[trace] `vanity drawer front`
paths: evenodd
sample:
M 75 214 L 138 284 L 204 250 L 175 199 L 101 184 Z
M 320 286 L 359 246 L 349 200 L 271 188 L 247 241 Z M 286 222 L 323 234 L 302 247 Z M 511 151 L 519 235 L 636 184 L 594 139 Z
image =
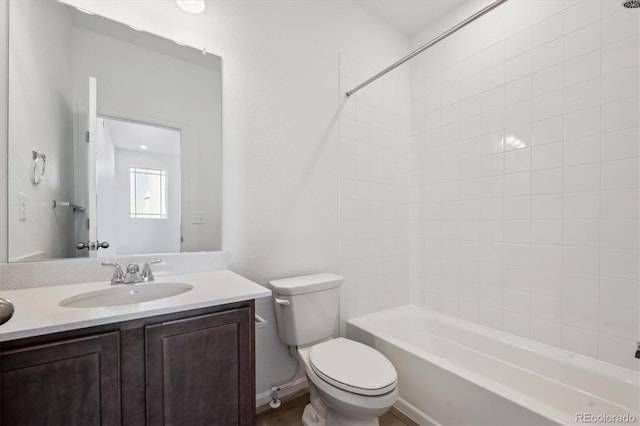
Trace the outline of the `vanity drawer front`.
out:
M 115 425 L 121 423 L 119 356 L 119 332 L 112 332 L 85 337 L 31 346 L 0 352 L 0 417 L 2 425 Z
M 148 326 L 145 329 L 146 343 L 147 407 L 147 425 L 245 425 L 254 423 L 255 409 L 253 330 L 253 310 L 247 307 Z

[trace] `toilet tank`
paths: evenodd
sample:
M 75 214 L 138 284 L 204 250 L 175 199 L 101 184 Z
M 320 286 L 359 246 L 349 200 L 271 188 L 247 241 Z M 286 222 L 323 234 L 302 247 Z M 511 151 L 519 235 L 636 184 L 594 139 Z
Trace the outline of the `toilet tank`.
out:
M 301 346 L 327 338 L 333 335 L 339 311 L 339 288 L 342 283 L 342 276 L 328 273 L 324 273 L 269 281 L 272 290 L 278 330 L 281 340 L 290 346 Z

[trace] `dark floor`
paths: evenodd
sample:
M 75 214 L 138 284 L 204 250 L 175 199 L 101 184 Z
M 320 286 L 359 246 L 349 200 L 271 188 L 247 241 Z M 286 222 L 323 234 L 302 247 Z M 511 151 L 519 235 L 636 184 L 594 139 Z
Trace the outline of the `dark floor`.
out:
M 256 426 L 279 426 L 300 425 L 303 411 L 305 407 L 309 402 L 309 394 L 307 393 L 282 404 L 281 408 L 269 410 L 257 415 Z M 379 418 L 380 426 L 410 426 L 414 423 L 407 423 L 390 411 Z

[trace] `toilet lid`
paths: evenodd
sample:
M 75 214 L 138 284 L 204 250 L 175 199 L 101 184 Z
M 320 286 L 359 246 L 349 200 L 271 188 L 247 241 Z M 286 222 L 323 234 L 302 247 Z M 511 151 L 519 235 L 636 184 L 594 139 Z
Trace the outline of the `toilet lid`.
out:
M 323 380 L 341 389 L 357 394 L 371 396 L 380 395 L 390 392 L 396 387 L 397 373 L 390 361 L 382 354 L 374 349 L 361 343 L 343 338 L 338 338 L 315 345 L 310 350 L 310 364 L 315 373 Z

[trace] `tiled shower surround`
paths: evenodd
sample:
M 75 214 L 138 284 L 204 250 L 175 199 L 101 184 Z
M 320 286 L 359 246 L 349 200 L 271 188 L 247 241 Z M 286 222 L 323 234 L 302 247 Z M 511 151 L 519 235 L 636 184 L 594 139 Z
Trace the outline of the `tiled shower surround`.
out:
M 512 0 L 411 62 L 410 115 L 410 179 L 397 179 L 378 194 L 402 207 L 387 214 L 403 237 L 394 241 L 408 246 L 393 248 L 395 265 L 409 263 L 409 298 L 411 303 L 630 368 L 639 369 L 633 354 L 640 338 L 638 153 L 639 143 L 639 10 L 625 10 L 618 1 L 565 1 L 531 2 Z M 345 105 L 341 119 L 342 273 L 356 282 L 349 306 L 360 303 L 360 288 L 377 289 L 386 296 L 406 288 L 406 275 L 373 274 L 371 268 L 381 266 L 370 257 L 363 267 L 375 281 L 360 274 L 359 263 L 351 264 L 346 256 L 364 256 L 373 246 L 365 244 L 353 246 L 344 233 L 353 236 L 344 205 L 348 193 L 371 198 L 360 183 L 352 184 L 346 174 L 354 172 L 344 160 L 349 155 L 363 155 L 356 146 L 349 148 Z M 375 224 L 358 221 L 364 215 L 384 215 L 373 204 L 356 202 L 354 208 L 361 209 L 352 228 L 366 232 L 382 232 Z M 369 304 L 364 309 L 345 309 L 346 318 L 380 307 Z M 370 127 L 387 119 L 385 113 L 371 121 Z M 387 299 L 383 307 L 401 302 Z M 350 118 L 362 121 L 356 110 Z M 385 244 L 377 250 L 392 250 Z M 370 151 L 364 158 L 374 161 Z
M 348 99 L 341 97 L 340 120 L 340 271 L 344 278 L 341 294 L 341 327 L 344 332 L 344 321 L 350 318 L 409 303 L 410 187 L 410 86 L 398 80 L 397 75 L 387 75 Z M 340 84 L 342 94 L 373 74 L 375 70 L 342 55 L 341 62 Z

